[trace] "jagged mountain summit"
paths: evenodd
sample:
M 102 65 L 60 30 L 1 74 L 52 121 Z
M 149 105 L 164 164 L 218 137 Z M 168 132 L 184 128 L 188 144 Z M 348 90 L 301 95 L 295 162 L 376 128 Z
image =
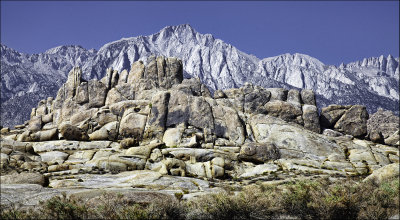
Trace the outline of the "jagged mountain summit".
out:
M 374 113 L 379 107 L 399 113 L 399 59 L 391 56 L 385 57 L 369 58 L 340 66 L 326 65 L 314 58 L 301 54 L 285 54 L 274 57 L 262 59 L 247 54 L 209 34 L 201 34 L 197 32 L 189 25 L 167 26 L 156 34 L 122 39 L 105 45 L 98 50 L 87 50 L 79 46 L 62 46 L 51 49 L 43 53 L 31 55 L 20 53 L 1 44 L 1 103 L 1 122 L 3 126 L 10 126 L 22 123 L 30 117 L 26 113 L 35 106 L 38 101 L 49 96 L 55 96 L 58 89 L 67 78 L 68 71 L 75 66 L 82 66 L 84 79 L 102 78 L 106 74 L 105 69 L 112 68 L 120 72 L 124 69 L 129 70 L 130 66 L 134 61 L 141 60 L 145 62 L 150 55 L 159 55 L 179 58 L 183 62 L 185 78 L 198 77 L 212 91 L 244 86 L 245 81 L 264 87 L 277 87 L 307 89 L 311 89 L 316 92 L 318 108 L 334 103 L 339 104 L 361 104 L 366 105 L 369 112 Z

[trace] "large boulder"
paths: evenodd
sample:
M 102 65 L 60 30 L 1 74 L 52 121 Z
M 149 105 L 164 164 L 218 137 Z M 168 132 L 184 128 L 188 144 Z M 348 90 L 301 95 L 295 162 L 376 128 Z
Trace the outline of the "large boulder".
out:
M 232 89 L 224 90 L 224 92 L 228 98 L 233 108 L 235 108 L 236 111 L 240 112 L 244 112 L 244 108 L 245 94 L 244 95 L 243 89 L 233 88 Z
M 161 88 L 169 89 L 170 88 L 174 85 L 176 84 L 180 84 L 182 82 L 183 78 L 183 68 L 182 61 L 172 57 L 167 58 L 163 57 L 157 57 L 157 65 L 158 83 Z
M 269 115 L 280 118 L 288 122 L 294 122 L 298 124 L 303 125 L 302 112 L 301 106 L 291 103 L 279 100 L 269 101 L 265 106 L 265 107 Z
M 321 132 L 319 119 L 318 110 L 316 106 L 314 105 L 308 105 L 306 104 L 302 106 L 303 113 L 302 117 L 304 122 L 304 128 L 309 129 L 307 130 L 313 131 L 317 133 L 319 133 Z
M 245 140 L 245 129 L 237 112 L 234 108 L 226 106 L 222 102 L 218 102 L 211 106 L 214 119 L 214 125 L 215 127 L 214 132 L 216 136 L 228 139 L 232 142 L 237 145 L 242 145 Z
M 292 89 L 288 91 L 287 99 L 287 103 L 288 102 L 296 104 L 301 104 L 301 98 L 299 90 L 293 89 Z
M 190 111 L 190 102 L 189 96 L 185 93 L 181 91 L 171 91 L 170 99 L 168 105 L 168 109 L 167 120 L 166 125 L 167 127 L 176 126 L 180 124 L 184 124 L 186 125 L 189 119 Z
M 31 140 L 34 141 L 46 141 L 58 139 L 58 132 L 57 128 L 53 128 L 53 129 L 39 131 L 34 133 L 30 135 Z
M 41 130 L 42 126 L 42 116 L 34 116 L 34 118 L 33 116 L 29 122 L 28 126 L 28 130 L 33 132 Z
M 371 182 L 379 185 L 391 179 L 398 179 L 399 177 L 399 172 L 400 168 L 399 163 L 393 163 L 382 167 L 381 168 L 376 170 L 362 181 L 366 182 Z
M 199 128 L 212 130 L 211 131 L 215 130 L 214 129 L 214 123 L 213 114 L 210 106 L 206 100 L 202 97 L 191 97 L 190 101 L 190 105 L 188 123 L 193 126 Z
M 130 71 L 128 75 L 127 82 L 129 84 L 135 84 L 139 82 L 139 80 L 143 78 L 144 70 L 145 72 L 145 67 L 142 61 L 135 61 L 131 66 L 131 67 Z
M 390 111 L 386 111 L 380 108 L 377 112 L 371 115 L 367 122 L 367 125 L 368 135 L 372 142 L 379 142 L 388 144 L 392 144 L 393 143 L 389 143 L 390 137 L 395 135 L 399 130 L 399 121 L 400 121 L 399 117 L 395 115 Z M 397 142 L 398 140 L 398 135 L 397 137 Z
M 252 114 L 265 114 L 267 111 L 264 105 L 269 101 L 271 96 L 271 92 L 263 88 L 259 88 L 255 87 L 257 88 L 251 89 L 251 92 L 245 94 L 244 103 L 244 109 L 245 113 Z
M 320 122 L 321 120 L 321 126 L 325 128 L 333 128 L 336 123 L 351 106 L 335 105 L 330 105 L 327 107 L 325 107 L 321 109 Z
M 275 160 L 280 158 L 280 153 L 278 148 L 274 145 L 270 143 L 256 143 L 252 142 L 250 143 L 245 143 L 241 148 L 240 153 L 238 158 L 241 160 L 246 161 L 257 163 L 264 163 L 271 160 Z
M 265 115 L 259 114 L 250 118 L 249 123 L 254 134 L 254 137 L 257 143 L 270 143 L 276 146 L 280 152 L 281 158 L 306 158 L 314 160 L 323 160 L 332 154 L 339 154 L 344 155 L 342 148 L 336 143 L 325 136 L 309 131 L 298 125 L 294 124 L 289 124 L 281 119 Z
M 42 174 L 38 173 L 12 173 L 14 174 L 5 175 L 0 177 L 1 179 L 0 183 L 1 182 L 3 184 L 36 184 L 44 186 L 46 184 L 46 180 L 44 176 Z
M 267 88 L 266 90 L 270 92 L 271 94 L 270 100 L 272 101 L 276 100 L 285 101 L 287 100 L 288 92 L 289 91 L 283 88 Z
M 75 97 L 75 101 L 79 104 L 83 104 L 88 102 L 89 101 L 88 84 L 87 82 L 81 82 L 81 83 L 77 88 L 76 96 Z
M 143 134 L 147 119 L 147 116 L 140 114 L 136 113 L 135 108 L 130 108 L 124 112 L 124 114 L 121 120 L 119 129 L 119 133 L 121 137 L 128 138 L 132 137 L 138 140 L 142 140 Z
M 353 135 L 351 136 L 358 137 L 364 137 L 367 133 L 367 121 L 369 116 L 365 106 L 357 105 L 353 105 L 349 110 L 345 112 L 341 118 L 337 121 L 334 127 L 337 130 L 346 134 Z
M 112 88 L 112 89 L 108 91 L 105 103 L 105 105 L 110 105 L 114 103 L 118 103 L 119 102 L 128 100 L 115 88 Z
M 77 87 L 81 84 L 81 80 L 82 72 L 80 68 L 81 67 L 75 67 L 69 72 L 67 81 L 65 84 L 65 99 L 69 98 L 73 98 L 75 96 Z
M 91 108 L 96 107 L 100 107 L 104 106 L 107 93 L 107 86 L 102 83 L 96 80 L 90 80 L 88 84 L 89 106 Z
M 171 93 L 162 91 L 154 95 L 151 102 L 151 109 L 147 122 L 145 129 L 144 138 L 149 139 L 157 139 L 161 140 L 166 127 L 168 108 L 168 103 L 170 98 L 170 94 Z
M 60 134 L 67 140 L 74 140 L 83 141 L 88 140 L 88 136 L 86 132 L 80 128 L 77 127 L 73 125 L 67 124 L 62 124 L 60 127 Z
M 192 78 L 188 79 L 184 79 L 181 84 L 178 84 L 174 85 L 174 89 L 185 92 L 186 93 L 190 95 L 197 96 L 211 97 L 211 94 L 208 88 L 202 83 L 201 82 L 199 78 Z
M 316 105 L 315 96 L 314 92 L 311 90 L 307 89 L 303 89 L 301 92 L 301 99 L 304 104 L 312 105 Z

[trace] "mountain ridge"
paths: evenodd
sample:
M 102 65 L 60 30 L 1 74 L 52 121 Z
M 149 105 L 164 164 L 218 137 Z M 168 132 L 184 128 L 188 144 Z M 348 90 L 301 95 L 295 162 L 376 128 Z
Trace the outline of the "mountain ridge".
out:
M 371 113 L 381 107 L 398 113 L 399 79 L 399 59 L 392 56 L 385 56 L 367 58 L 338 66 L 327 65 L 313 57 L 300 53 L 280 55 L 261 59 L 243 52 L 219 39 L 215 39 L 211 34 L 200 34 L 187 24 L 174 26 L 168 26 L 153 35 L 125 38 L 105 44 L 98 50 L 92 49 L 88 50 L 79 45 L 60 46 L 51 48 L 43 53 L 30 55 L 19 52 L 1 44 L 2 81 L 1 86 L 2 99 L 2 125 L 8 126 L 18 124 L 28 119 L 28 115 L 23 115 L 17 108 L 33 108 L 39 100 L 50 96 L 54 96 L 58 88 L 66 80 L 67 74 L 74 66 L 82 66 L 84 79 L 102 78 L 105 74 L 107 68 L 112 68 L 120 72 L 124 69 L 130 70 L 130 65 L 135 61 L 140 60 L 145 62 L 150 55 L 174 56 L 182 60 L 184 68 L 184 78 L 199 77 L 212 91 L 242 86 L 246 82 L 265 87 L 305 88 L 314 90 L 317 95 L 318 106 L 322 107 L 332 103 L 343 104 L 365 104 Z M 21 101 L 29 98 L 34 100 Z

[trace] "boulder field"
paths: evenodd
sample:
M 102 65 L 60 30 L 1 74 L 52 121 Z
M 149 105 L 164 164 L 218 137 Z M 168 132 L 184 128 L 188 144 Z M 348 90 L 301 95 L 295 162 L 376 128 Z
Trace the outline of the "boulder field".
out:
M 318 111 L 313 91 L 277 88 L 264 88 L 247 83 L 242 87 L 211 93 L 199 79 L 183 79 L 182 62 L 177 58 L 153 57 L 148 58 L 146 66 L 142 61 L 133 62 L 130 70 L 119 71 L 108 69 L 104 79 L 84 81 L 80 67 L 73 68 L 69 73 L 67 82 L 60 88 L 56 97 L 40 101 L 37 108 L 32 109 L 30 120 L 14 129 L 1 128 L 1 188 L 2 204 L 17 202 L 27 205 L 35 205 L 40 199 L 66 192 L 72 195 L 89 196 L 107 190 L 129 193 L 159 193 L 165 196 L 184 191 L 186 198 L 201 194 L 221 191 L 227 186 L 239 189 L 243 185 L 261 181 L 275 184 L 299 178 L 316 178 L 326 176 L 332 178 L 365 177 L 374 174 L 368 178 L 380 182 L 387 178 L 399 175 L 399 117 L 388 111 L 380 110 L 370 116 L 363 105 L 330 105 Z

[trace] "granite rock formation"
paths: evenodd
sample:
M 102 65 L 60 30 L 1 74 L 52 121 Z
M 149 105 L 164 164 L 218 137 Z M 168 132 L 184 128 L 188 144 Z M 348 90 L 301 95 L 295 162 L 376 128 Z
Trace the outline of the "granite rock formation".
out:
M 213 192 L 210 181 L 220 180 L 222 184 L 234 180 L 233 185 L 260 179 L 271 181 L 282 180 L 293 175 L 350 177 L 367 175 L 373 172 L 378 175 L 380 168 L 399 161 L 399 128 L 393 125 L 398 118 L 389 112 L 379 111 L 370 117 L 365 107 L 358 105 L 333 105 L 323 108 L 320 116 L 317 110 L 315 96 L 311 90 L 288 90 L 281 88 L 265 88 L 247 83 L 239 88 L 216 91 L 213 96 L 205 85 L 198 78 L 184 79 L 182 62 L 178 58 L 149 57 L 146 65 L 140 61 L 134 62 L 129 70 L 118 71 L 108 68 L 102 80 L 82 80 L 83 71 L 78 67 L 72 68 L 66 81 L 59 90 L 56 97 L 41 100 L 31 112 L 31 119 L 23 125 L 19 125 L 13 130 L 2 128 L 1 166 L 4 173 L 25 172 L 42 173 L 45 180 L 38 176 L 35 183 L 62 190 L 93 189 L 134 187 L 143 184 L 159 189 L 188 190 L 194 193 Z M 9 183 L 13 183 L 11 176 L 3 176 Z

